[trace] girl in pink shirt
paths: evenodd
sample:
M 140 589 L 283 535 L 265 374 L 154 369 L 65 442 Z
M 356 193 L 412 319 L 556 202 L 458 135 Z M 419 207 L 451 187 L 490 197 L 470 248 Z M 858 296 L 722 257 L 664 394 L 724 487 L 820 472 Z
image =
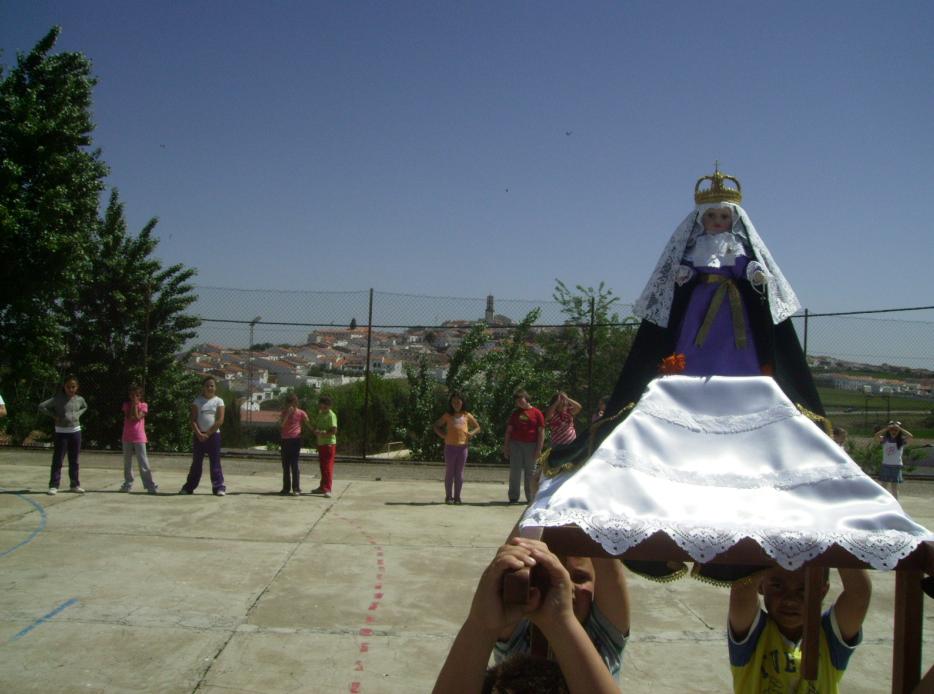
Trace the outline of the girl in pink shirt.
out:
M 309 420 L 307 413 L 298 407 L 299 403 L 296 395 L 292 393 L 286 397 L 285 406 L 280 415 L 279 421 L 281 429 L 281 459 L 283 471 L 283 485 L 279 495 L 290 495 L 297 496 L 301 493 L 299 461 L 300 456 L 302 428 Z
M 145 488 L 149 494 L 157 494 L 158 487 L 154 482 L 148 460 L 147 453 L 147 438 L 145 430 L 145 418 L 148 412 L 148 405 L 143 400 L 143 387 L 134 384 L 129 387 L 129 400 L 123 403 L 124 422 L 122 438 L 122 443 L 124 458 L 124 481 L 120 489 L 121 493 L 131 491 L 134 479 L 132 471 L 132 459 L 134 452 L 137 458 L 140 474 Z

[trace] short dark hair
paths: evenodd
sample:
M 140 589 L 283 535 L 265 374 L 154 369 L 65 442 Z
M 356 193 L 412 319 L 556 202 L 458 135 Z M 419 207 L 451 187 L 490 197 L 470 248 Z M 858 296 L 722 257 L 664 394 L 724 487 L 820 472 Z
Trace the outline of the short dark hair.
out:
M 551 660 L 526 654 L 517 654 L 487 670 L 481 691 L 484 694 L 569 694 L 569 689 L 559 665 Z
M 529 399 L 529 395 L 527 391 L 523 388 L 519 388 L 514 391 L 513 395 L 513 399 L 524 398 L 527 400 Z
M 325 395 L 321 395 L 318 399 L 319 405 L 324 405 L 331 406 L 333 400 L 329 396 Z
M 209 382 L 217 383 L 216 379 L 212 376 L 208 376 L 203 379 L 201 383 L 202 387 L 206 385 Z

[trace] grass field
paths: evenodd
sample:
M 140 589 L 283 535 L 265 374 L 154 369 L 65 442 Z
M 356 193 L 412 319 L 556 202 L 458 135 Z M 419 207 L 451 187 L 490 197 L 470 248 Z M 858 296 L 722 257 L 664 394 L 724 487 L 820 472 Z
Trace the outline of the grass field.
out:
M 934 411 L 934 400 L 899 396 L 865 395 L 857 392 L 825 387 L 818 387 L 818 391 L 825 408 L 856 408 L 861 412 L 867 408 L 869 412 L 906 411 L 928 413 Z
M 833 424 L 846 428 L 853 436 L 870 436 L 890 419 L 896 419 L 902 422 L 904 427 L 913 433 L 916 439 L 925 438 L 934 438 L 934 401 L 930 400 L 900 396 L 890 396 L 866 395 L 856 392 L 824 387 L 819 387 L 818 391 L 825 409 Z

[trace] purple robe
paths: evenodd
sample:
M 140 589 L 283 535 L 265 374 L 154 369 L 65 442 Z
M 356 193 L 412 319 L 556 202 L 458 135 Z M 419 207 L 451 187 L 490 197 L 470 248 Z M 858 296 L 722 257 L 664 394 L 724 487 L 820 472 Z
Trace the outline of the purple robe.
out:
M 682 374 L 697 376 L 741 376 L 762 375 L 747 309 L 741 295 L 739 299 L 742 309 L 742 320 L 745 331 L 745 347 L 737 347 L 729 296 L 725 296 L 702 346 L 697 346 L 695 342 L 715 293 L 721 287 L 721 283 L 705 281 L 705 275 L 718 275 L 730 278 L 737 283 L 747 282 L 745 274 L 749 260 L 748 256 L 738 256 L 734 265 L 726 267 L 695 267 L 697 275 L 683 319 L 679 327 L 675 353 L 684 353 L 686 366 Z

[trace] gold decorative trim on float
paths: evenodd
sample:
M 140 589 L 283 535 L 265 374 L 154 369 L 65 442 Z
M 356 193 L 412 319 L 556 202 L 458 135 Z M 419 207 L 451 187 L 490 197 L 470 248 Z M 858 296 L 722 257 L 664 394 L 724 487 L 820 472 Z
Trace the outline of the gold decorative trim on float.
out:
M 570 460 L 554 466 L 550 464 L 550 458 L 553 447 L 546 450 L 536 459 L 544 477 L 552 478 L 562 473 L 575 470 L 579 467 L 592 455 L 595 448 L 597 432 L 609 424 L 618 425 L 633 409 L 636 403 L 632 402 L 625 406 L 616 415 L 599 420 L 590 426 L 588 434 L 588 441 L 586 451 L 586 458 L 579 460 Z
M 811 411 L 804 407 L 800 404 L 796 403 L 796 406 L 799 412 L 819 426 L 827 435 L 832 437 L 833 429 L 831 421 L 827 418 Z
M 704 568 L 704 564 L 695 562 L 692 567 L 690 573 L 691 578 L 700 582 L 722 588 L 730 588 L 734 586 L 742 586 L 747 585 L 761 578 L 757 572 L 748 576 L 736 579 L 732 581 L 716 579 L 708 576 L 705 576 L 700 573 Z M 763 570 L 770 567 L 762 566 Z

